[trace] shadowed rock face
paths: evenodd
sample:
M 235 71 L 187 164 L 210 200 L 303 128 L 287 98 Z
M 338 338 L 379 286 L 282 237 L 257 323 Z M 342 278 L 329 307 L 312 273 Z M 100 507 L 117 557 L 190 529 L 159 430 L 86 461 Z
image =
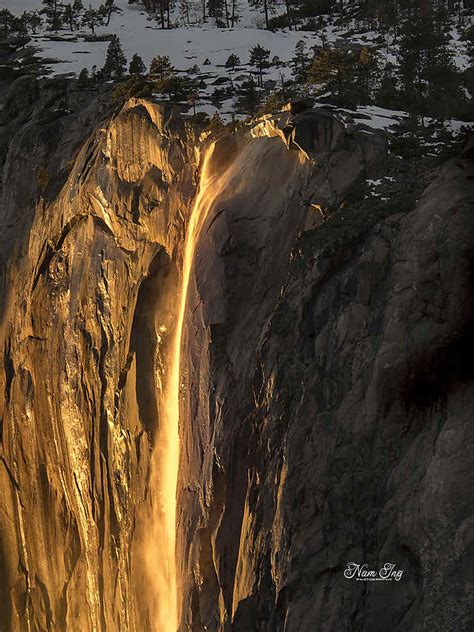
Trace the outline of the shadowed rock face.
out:
M 473 475 L 471 422 L 474 405 L 472 342 L 474 164 L 468 158 L 450 162 L 433 174 L 417 203 L 397 208 L 397 202 L 353 202 L 357 184 L 389 167 L 383 143 L 366 135 L 349 134 L 333 116 L 315 111 L 262 123 L 254 132 L 219 141 L 215 168 L 227 169 L 225 191 L 209 201 L 210 211 L 197 246 L 185 324 L 177 552 L 182 584 L 182 630 L 233 632 L 369 632 L 472 631 L 474 618 L 472 588 Z M 140 535 L 146 528 L 150 448 L 160 420 L 161 383 L 166 377 L 166 355 L 174 318 L 184 229 L 195 193 L 198 156 L 196 134 L 165 108 L 134 100 L 85 139 L 80 114 L 55 131 L 67 141 L 51 152 L 32 132 L 39 128 L 33 117 L 11 129 L 3 174 L 2 222 L 5 281 L 1 346 L 3 357 L 0 463 L 0 630 L 145 632 L 152 630 L 139 554 Z M 358 582 L 342 576 L 348 562 L 366 563 L 376 570 L 388 561 L 405 572 L 399 582 Z M 46 159 L 50 178 L 43 192 L 22 186 Z M 88 124 L 93 131 L 101 116 L 91 107 Z M 63 165 L 60 181 L 53 178 L 55 164 Z
M 190 618 L 193 630 L 338 631 L 470 630 L 474 620 L 472 586 L 472 538 L 473 468 L 471 420 L 474 409 L 474 388 L 472 319 L 473 309 L 474 164 L 468 160 L 448 162 L 433 178 L 413 210 L 402 213 L 395 209 L 341 208 L 320 226 L 300 233 L 304 215 L 294 198 L 288 199 L 282 173 L 276 176 L 282 187 L 257 195 L 255 182 L 249 183 L 244 193 L 216 202 L 216 218 L 201 243 L 202 259 L 194 271 L 201 304 L 189 313 L 192 334 L 186 420 L 191 420 L 188 445 L 199 446 L 192 454 L 188 485 L 179 504 L 191 535 L 185 538 L 197 570 Z M 365 563 L 377 570 L 389 561 L 405 572 L 399 582 L 359 582 L 343 578 L 348 562 Z M 308 189 L 324 192 L 326 181 L 315 188 L 321 163 L 339 166 L 343 178 L 332 178 L 343 189 L 355 156 L 344 148 L 321 157 L 300 191 L 306 198 Z M 191 524 L 199 496 L 203 518 Z M 272 214 L 271 229 L 267 234 L 266 213 Z M 194 486 L 203 473 L 205 486 Z M 259 253 L 249 264 L 249 252 Z

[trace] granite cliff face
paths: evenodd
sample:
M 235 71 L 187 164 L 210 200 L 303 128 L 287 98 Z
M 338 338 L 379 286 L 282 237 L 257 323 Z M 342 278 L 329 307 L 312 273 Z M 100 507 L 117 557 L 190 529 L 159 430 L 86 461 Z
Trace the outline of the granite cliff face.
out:
M 69 156 L 72 166 L 59 191 L 51 194 L 51 180 L 38 195 L 33 175 L 39 163 L 24 161 L 31 147 L 42 146 L 30 132 L 39 126 L 34 120 L 21 127 L 12 140 L 4 168 L 4 252 L 10 252 L 5 264 L 5 292 L 3 322 L 3 374 L 1 566 L 2 582 L 7 598 L 1 600 L 1 630 L 148 630 L 144 603 L 137 616 L 135 595 L 143 593 L 140 570 L 134 579 L 133 539 L 141 527 L 139 508 L 146 505 L 149 453 L 158 421 L 157 408 L 160 376 L 163 371 L 162 349 L 172 313 L 166 299 L 177 273 L 170 255 L 182 238 L 184 212 L 193 193 L 193 141 L 186 145 L 185 126 L 174 128 L 166 123 L 164 110 L 134 102 L 115 118 L 79 144 L 75 135 L 83 133 L 78 121 L 63 138 L 58 153 L 75 144 L 78 154 Z M 55 156 L 43 171 L 57 178 Z
M 177 505 L 177 556 L 182 630 L 297 632 L 473 630 L 473 469 L 471 420 L 474 406 L 472 339 L 474 162 L 468 157 L 452 160 L 411 187 L 403 162 L 389 156 L 383 140 L 364 132 L 352 132 L 324 110 L 265 119 L 252 130 L 218 138 L 214 166 L 226 183 L 209 201 L 209 211 L 196 246 L 183 335 L 179 471 Z M 184 237 L 199 180 L 199 165 L 208 140 L 167 108 L 143 101 L 130 101 L 113 117 L 97 102 L 71 113 L 66 99 L 60 115 L 47 102 L 35 103 L 30 87 L 6 102 L 15 112 L 3 126 L 2 242 L 3 295 L 1 341 L 3 356 L 0 462 L 0 627 L 1 631 L 144 632 L 155 630 L 142 543 L 149 526 L 150 456 L 159 427 L 171 334 L 175 323 Z M 390 561 L 405 573 L 399 582 L 355 582 L 342 575 L 348 562 L 366 562 L 375 569 Z M 400 184 L 389 200 L 366 198 L 366 179 L 388 175 Z

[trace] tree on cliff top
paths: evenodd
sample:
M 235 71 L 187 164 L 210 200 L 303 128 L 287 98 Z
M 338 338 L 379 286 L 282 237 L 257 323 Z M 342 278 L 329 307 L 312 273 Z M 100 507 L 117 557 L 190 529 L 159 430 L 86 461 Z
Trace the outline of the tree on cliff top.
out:
M 423 10 L 419 9 L 410 20 L 406 21 L 400 31 L 400 44 L 398 54 L 402 98 L 407 107 L 418 114 L 440 113 L 443 117 L 456 111 L 456 103 L 460 104 L 463 100 L 458 74 L 450 45 L 450 24 L 445 9 L 428 7 Z
M 346 87 L 346 84 L 349 72 L 350 60 L 347 52 L 340 49 L 326 47 L 317 51 L 308 69 L 307 80 L 309 84 L 316 87 L 321 92 L 330 91 L 333 98 L 341 95 Z
M 113 35 L 107 50 L 105 62 L 102 72 L 105 77 L 112 78 L 121 78 L 125 74 L 127 63 L 127 61 L 122 49 L 119 37 L 117 35 Z
M 150 78 L 155 81 L 159 81 L 170 77 L 175 74 L 175 70 L 171 63 L 169 56 L 166 55 L 160 56 L 161 55 L 154 57 L 150 64 L 149 74 Z
M 129 68 L 129 74 L 137 76 L 143 76 L 146 71 L 146 67 L 142 59 L 139 55 L 135 53 L 132 58 Z
M 294 77 L 296 82 L 302 83 L 305 81 L 308 69 L 310 62 L 310 57 L 304 40 L 299 40 L 296 44 L 293 58 L 289 61 L 292 68 Z
M 258 108 L 261 99 L 255 83 L 252 78 L 243 83 L 240 89 L 240 94 L 236 104 L 239 111 L 251 116 L 255 114 Z

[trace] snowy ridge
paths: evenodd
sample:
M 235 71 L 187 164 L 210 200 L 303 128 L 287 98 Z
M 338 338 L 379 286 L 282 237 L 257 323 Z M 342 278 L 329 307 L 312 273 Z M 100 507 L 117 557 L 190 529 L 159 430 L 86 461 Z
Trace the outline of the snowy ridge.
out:
M 389 63 L 396 64 L 397 46 L 387 34 L 385 44 L 380 41 L 380 33 L 365 28 L 353 19 L 343 27 L 338 27 L 331 16 L 324 16 L 324 27 L 317 32 L 284 29 L 272 31 L 257 27 L 261 22 L 262 12 L 252 8 L 247 0 L 238 0 L 239 22 L 234 28 L 217 28 L 211 19 L 204 25 L 162 29 L 140 6 L 128 4 L 128 0 L 114 0 L 121 13 L 113 14 L 109 25 L 96 27 L 96 36 L 118 35 L 128 62 L 136 52 L 147 66 L 156 55 L 167 55 L 178 72 L 185 73 L 198 66 L 197 78 L 202 79 L 196 110 L 211 115 L 218 112 L 226 121 L 235 116 L 234 97 L 223 98 L 221 110 L 211 103 L 210 97 L 214 90 L 230 77 L 224 63 L 232 52 L 238 55 L 241 62 L 233 75 L 233 81 L 238 86 L 255 72 L 248 63 L 250 49 L 258 43 L 270 51 L 270 59 L 277 56 L 283 64 L 272 65 L 264 74 L 265 83 L 270 89 L 293 77 L 289 62 L 294 55 L 296 43 L 303 39 L 307 51 L 324 43 L 376 47 L 379 52 L 382 65 Z M 48 71 L 53 74 L 78 74 L 83 69 L 101 69 L 109 41 L 84 41 L 89 32 L 84 29 L 72 31 L 61 29 L 56 35 L 44 30 L 31 37 L 41 57 L 47 61 Z M 345 119 L 366 129 L 381 130 L 390 133 L 409 116 L 406 112 L 370 105 L 352 109 L 338 108 Z M 455 61 L 460 70 L 467 68 L 469 61 L 466 45 L 460 38 L 459 30 L 453 26 L 450 45 L 455 54 Z M 16 13 L 41 9 L 41 0 L 0 0 L 0 8 L 7 8 Z M 455 134 L 464 126 L 473 127 L 473 123 L 452 120 L 446 122 L 446 129 Z M 172 18 L 173 24 L 179 21 L 179 3 L 176 3 Z M 103 0 L 86 0 L 85 5 L 99 6 Z M 281 3 L 276 11 L 283 12 L 285 4 Z

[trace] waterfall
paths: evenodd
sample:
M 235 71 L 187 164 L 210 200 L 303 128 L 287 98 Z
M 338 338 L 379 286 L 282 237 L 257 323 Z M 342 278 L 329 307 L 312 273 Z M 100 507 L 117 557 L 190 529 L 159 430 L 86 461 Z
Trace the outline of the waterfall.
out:
M 179 442 L 181 363 L 182 341 L 189 285 L 196 247 L 201 230 L 213 201 L 220 189 L 218 174 L 213 174 L 210 163 L 215 146 L 213 142 L 207 149 L 202 164 L 199 189 L 189 219 L 184 246 L 181 279 L 177 295 L 177 317 L 169 359 L 169 370 L 167 384 L 165 388 L 158 432 L 151 460 L 150 486 L 152 497 L 152 510 L 151 523 L 147 531 L 146 554 L 147 571 L 153 600 L 151 607 L 154 632 L 174 632 L 178 629 L 180 614 L 179 582 L 177 576 L 176 553 L 176 515 L 177 483 L 179 464 Z

